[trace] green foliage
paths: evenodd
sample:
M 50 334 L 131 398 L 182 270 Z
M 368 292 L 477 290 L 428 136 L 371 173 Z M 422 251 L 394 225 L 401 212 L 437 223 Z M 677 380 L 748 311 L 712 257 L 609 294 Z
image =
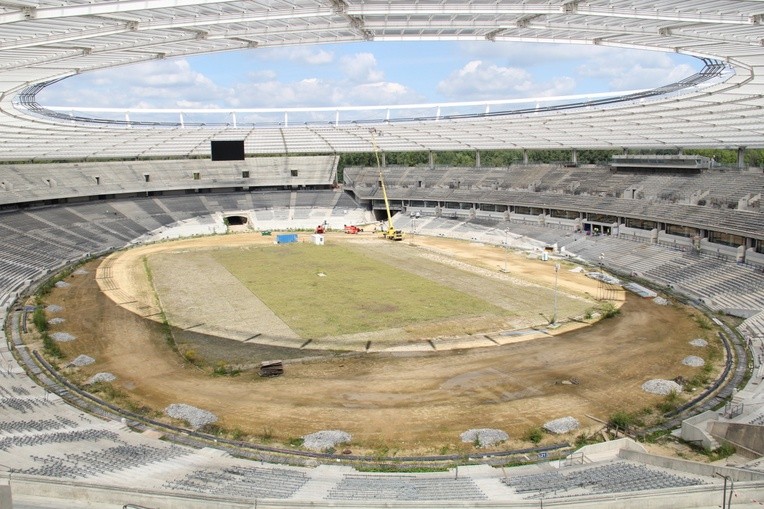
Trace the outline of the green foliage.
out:
M 263 441 L 271 441 L 273 438 L 273 429 L 269 426 L 263 426 L 263 427 L 259 436 Z
M 183 354 L 184 359 L 188 362 L 192 364 L 197 365 L 201 362 L 201 360 L 198 356 L 195 350 L 191 349 L 187 349 Z
M 671 435 L 671 429 L 660 429 L 660 430 L 644 435 L 644 441 L 648 443 L 658 443 L 658 441 L 664 437 Z
M 603 319 L 606 319 L 614 317 L 620 314 L 620 309 L 616 307 L 613 303 L 609 302 L 604 302 L 600 307 L 600 312 Z
M 42 333 L 43 348 L 44 352 L 53 357 L 57 359 L 65 358 L 63 352 L 57 342 L 51 338 L 47 332 Z
M 301 437 L 293 437 L 288 439 L 288 445 L 292 447 L 300 447 L 304 444 L 304 439 Z
M 736 452 L 736 449 L 731 443 L 723 442 L 720 447 L 714 450 L 707 453 L 710 461 L 716 461 L 727 458 L 732 455 Z
M 110 402 L 120 402 L 127 399 L 126 394 L 119 389 L 108 382 L 98 382 L 88 386 L 88 392 L 99 395 L 103 399 Z
M 219 361 L 213 369 L 213 376 L 237 376 L 241 373 L 241 369 L 234 368 L 223 361 Z M 186 356 L 188 353 L 186 351 Z
M 598 435 L 588 436 L 584 433 L 580 433 L 576 438 L 574 444 L 576 448 L 580 448 L 585 446 L 591 444 L 597 443 L 601 441 Z
M 41 306 L 37 306 L 33 314 L 33 323 L 38 332 L 42 334 L 48 331 L 48 323 L 45 314 L 44 310 Z
M 524 439 L 533 443 L 534 444 L 539 444 L 542 440 L 544 436 L 544 432 L 540 427 L 534 426 L 527 430 L 524 436 Z
M 675 410 L 679 406 L 681 402 L 681 398 L 679 394 L 675 391 L 671 391 L 668 395 L 665 396 L 663 400 L 656 405 L 656 406 L 660 412 L 665 413 Z
M 706 316 L 702 315 L 696 315 L 695 314 L 694 319 L 699 327 L 702 329 L 707 330 L 711 330 L 712 328 L 712 323 Z
M 608 422 L 608 426 L 614 428 L 623 430 L 627 430 L 635 424 L 635 417 L 631 414 L 627 412 L 623 411 L 618 411 L 610 415 Z

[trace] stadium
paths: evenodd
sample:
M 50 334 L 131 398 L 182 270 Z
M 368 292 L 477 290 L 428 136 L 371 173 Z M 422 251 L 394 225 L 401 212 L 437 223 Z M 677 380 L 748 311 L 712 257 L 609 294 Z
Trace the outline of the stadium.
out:
M 719 507 L 759 507 L 764 501 L 762 358 L 764 354 L 764 171 L 746 162 L 747 150 L 764 148 L 761 5 L 753 1 L 707 0 L 688 3 L 614 0 L 505 2 L 251 1 L 0 2 L 2 73 L 0 107 L 0 300 L 5 322 L 0 383 L 0 507 L 517 507 Z M 414 105 L 322 111 L 235 112 L 219 123 L 141 119 L 138 111 L 121 121 L 48 108 L 35 98 L 45 87 L 75 74 L 149 60 L 237 49 L 339 42 L 432 39 L 550 42 L 626 47 L 687 54 L 702 60 L 702 70 L 672 85 L 624 96 L 514 110 L 488 105 Z M 657 453 L 650 442 L 668 434 L 705 452 L 734 447 L 735 455 L 714 462 Z M 637 434 L 612 412 L 652 407 L 650 426 Z M 663 400 L 639 387 L 649 381 L 680 388 L 679 403 L 656 412 Z M 298 300 L 296 290 L 327 284 L 349 267 L 362 276 Z M 438 166 L 438 152 L 473 153 L 473 167 Z M 730 166 L 690 153 L 698 148 L 734 151 L 738 161 Z M 376 154 L 380 164 L 339 167 L 342 154 Z M 416 166 L 387 165 L 398 152 L 419 152 L 427 162 Z M 498 168 L 480 163 L 496 151 L 515 151 L 516 161 Z M 574 422 L 602 437 L 596 440 L 548 425 Z M 584 151 L 612 151 L 608 164 L 584 164 Z M 405 240 L 391 243 L 370 230 L 393 225 Z M 534 150 L 564 154 L 564 160 L 535 162 Z M 257 290 L 254 283 L 293 268 L 294 273 Z M 243 379 L 256 369 L 280 369 L 282 376 Z M 311 450 L 312 431 L 338 440 Z M 218 429 L 201 422 L 211 408 L 222 421 Z M 341 315 L 319 309 L 325 300 L 349 310 Z M 254 274 L 234 265 L 245 255 L 251 266 L 265 268 Z M 524 431 L 543 424 L 538 441 L 522 438 Z M 277 313 L 279 295 L 298 305 Z M 701 364 L 679 362 L 702 361 L 707 377 L 691 386 Z M 492 443 L 479 431 L 510 434 Z M 363 225 L 365 231 L 348 236 L 347 225 Z M 363 300 L 364 287 L 383 297 Z M 87 375 L 114 375 L 86 384 Z M 621 305 L 621 316 L 601 318 Z M 520 356 L 542 362 L 519 365 Z

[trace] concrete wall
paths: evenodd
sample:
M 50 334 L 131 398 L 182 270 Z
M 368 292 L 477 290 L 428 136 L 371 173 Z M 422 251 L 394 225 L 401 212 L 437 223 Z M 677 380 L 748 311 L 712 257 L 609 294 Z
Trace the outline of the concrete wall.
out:
M 709 477 L 713 477 L 719 474 L 728 476 L 736 482 L 741 481 L 760 481 L 764 482 L 764 472 L 760 472 L 729 467 L 718 466 L 673 458 L 653 455 L 631 450 L 624 449 L 618 454 L 621 458 L 659 467 L 670 469 L 691 474 Z
M 717 498 L 722 496 L 721 479 L 719 484 L 684 487 L 670 490 L 655 490 L 617 494 L 583 496 L 573 499 L 569 498 L 534 500 L 477 501 L 473 502 L 463 501 L 341 501 L 271 500 L 255 499 L 236 501 L 203 495 L 193 496 L 172 495 L 158 492 L 145 492 L 123 488 L 103 487 L 81 483 L 34 479 L 30 476 L 13 476 L 12 480 L 12 490 L 21 505 L 26 498 L 38 506 L 46 501 L 50 501 L 49 507 L 65 507 L 67 501 L 75 501 L 82 505 L 88 504 L 100 507 L 110 505 L 121 507 L 126 504 L 167 509 L 293 509 L 309 507 L 316 509 L 349 508 L 377 508 L 416 509 L 472 508 L 495 509 L 511 507 L 516 508 L 563 507 L 567 509 L 673 509 L 679 506 L 685 508 L 712 508 Z M 736 480 L 735 493 L 740 500 L 760 500 L 764 498 L 764 482 L 740 484 Z
M 9 480 L 0 480 L 0 509 L 12 509 L 13 506 L 11 488 Z
M 709 431 L 715 437 L 722 439 L 731 443 L 737 447 L 739 453 L 747 457 L 754 459 L 764 455 L 764 426 L 748 424 L 716 421 L 712 423 Z
M 718 413 L 711 411 L 707 411 L 684 420 L 681 425 L 681 439 L 690 443 L 698 444 L 706 449 L 711 449 L 717 446 L 707 431 L 707 421 L 718 419 Z

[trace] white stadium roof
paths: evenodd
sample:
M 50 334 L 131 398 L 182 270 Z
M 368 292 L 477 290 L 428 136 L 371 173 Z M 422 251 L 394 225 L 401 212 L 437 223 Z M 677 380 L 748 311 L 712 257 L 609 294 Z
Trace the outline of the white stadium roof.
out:
M 373 125 L 381 151 L 433 150 L 469 150 L 553 148 L 764 148 L 764 2 L 737 0 L 659 1 L 633 0 L 534 0 L 512 1 L 478 0 L 256 0 L 234 1 L 210 0 L 0 0 L 0 160 L 36 160 L 207 155 L 210 139 L 244 139 L 247 153 L 333 153 L 371 150 Z M 156 59 L 238 49 L 362 40 L 385 41 L 426 40 L 471 40 L 576 43 L 678 52 L 710 60 L 712 73 L 661 95 L 635 96 L 624 102 L 593 103 L 574 108 L 453 118 L 415 119 L 376 123 L 317 123 L 294 125 L 145 126 L 71 121 L 39 114 L 31 87 L 88 71 Z

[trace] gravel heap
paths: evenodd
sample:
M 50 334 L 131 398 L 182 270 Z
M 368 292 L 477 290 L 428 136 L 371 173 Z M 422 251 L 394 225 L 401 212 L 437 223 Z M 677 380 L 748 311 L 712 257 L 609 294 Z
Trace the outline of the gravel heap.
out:
M 469 443 L 476 443 L 480 447 L 490 447 L 505 441 L 509 438 L 508 434 L 502 430 L 486 428 L 480 429 L 469 429 L 460 435 L 462 442 Z
M 110 382 L 116 380 L 116 376 L 110 373 L 106 372 L 102 372 L 94 375 L 85 383 L 88 384 L 92 384 L 100 382 Z
M 59 324 L 65 322 L 65 319 L 60 317 L 56 317 L 49 320 L 48 321 L 49 324 Z
M 66 288 L 71 286 L 71 284 L 67 282 L 63 281 L 59 281 L 55 283 L 55 286 L 58 288 Z
M 705 365 L 705 362 L 703 358 L 696 356 L 687 356 L 682 360 L 682 364 L 689 366 L 696 367 L 701 367 Z
M 564 434 L 579 428 L 580 424 L 578 420 L 570 416 L 560 418 L 546 422 L 542 427 L 547 431 L 554 434 Z
M 333 448 L 337 445 L 350 442 L 351 438 L 351 435 L 343 431 L 337 430 L 324 430 L 303 436 L 303 446 L 307 449 L 315 451 L 324 451 Z
M 58 305 L 52 304 L 45 307 L 46 311 L 53 313 L 62 311 L 63 309 L 63 307 Z
M 691 346 L 702 347 L 706 347 L 708 344 L 708 342 L 700 337 L 689 342 Z
M 68 342 L 74 340 L 76 337 L 68 333 L 64 332 L 55 332 L 51 334 L 51 336 L 55 341 L 60 342 Z
M 666 299 L 662 297 L 656 297 L 652 300 L 655 304 L 665 306 L 669 304 L 669 301 Z
M 86 366 L 94 363 L 95 359 L 86 355 L 80 355 L 71 362 L 70 365 L 78 367 Z
M 172 418 L 184 420 L 189 423 L 190 427 L 193 429 L 197 429 L 209 424 L 216 422 L 219 418 L 210 412 L 185 404 L 175 404 L 172 404 L 165 408 L 165 413 Z
M 682 392 L 682 386 L 672 380 L 653 379 L 643 383 L 641 387 L 643 391 L 654 394 L 663 395 L 667 395 L 673 392 L 680 393 Z

